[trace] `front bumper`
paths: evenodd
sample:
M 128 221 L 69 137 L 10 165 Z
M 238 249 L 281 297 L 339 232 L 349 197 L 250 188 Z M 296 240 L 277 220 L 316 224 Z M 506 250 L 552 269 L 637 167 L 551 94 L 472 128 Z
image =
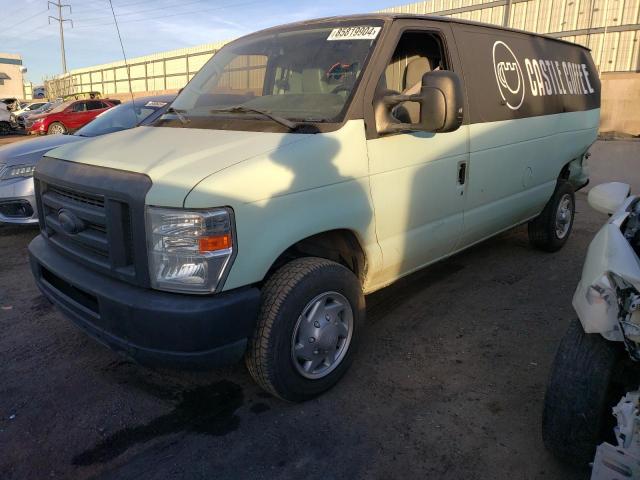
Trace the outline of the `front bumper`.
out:
M 47 129 L 48 127 L 43 123 L 35 124 L 37 123 L 33 123 L 30 125 L 25 124 L 25 129 L 27 130 L 30 135 L 43 135 L 47 133 Z
M 43 294 L 77 325 L 100 342 L 144 364 L 174 367 L 189 367 L 204 368 L 235 363 L 242 358 L 257 317 L 260 300 L 260 291 L 252 286 L 209 296 L 181 295 L 140 288 L 101 275 L 74 262 L 54 249 L 42 236 L 37 236 L 29 246 L 31 267 L 37 284 Z
M 25 178 L 15 181 L 11 180 L 0 181 L 0 223 L 25 224 L 34 224 L 38 222 L 34 188 L 33 178 Z
M 572 303 L 586 333 L 599 333 L 609 340 L 614 341 L 622 341 L 623 337 L 618 324 L 618 308 L 615 291 L 611 290 L 609 301 L 603 301 L 602 295 L 596 295 L 593 286 L 598 285 L 611 289 L 610 281 L 604 280 L 609 272 L 615 273 L 633 285 L 640 285 L 640 260 L 622 232 L 621 227 L 628 215 L 627 209 L 635 197 L 630 197 L 619 211 L 613 215 L 595 236 L 590 244 L 584 264 L 581 279 L 574 294 Z

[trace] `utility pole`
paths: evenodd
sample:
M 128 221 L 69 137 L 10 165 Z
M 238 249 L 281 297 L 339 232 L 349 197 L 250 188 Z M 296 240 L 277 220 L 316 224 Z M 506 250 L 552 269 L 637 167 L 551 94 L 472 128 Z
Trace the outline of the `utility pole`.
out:
M 49 24 L 51 24 L 51 20 L 57 21 L 59 24 L 60 35 L 61 51 L 61 59 L 62 63 L 63 73 L 67 73 L 66 55 L 65 51 L 64 34 L 64 22 L 70 22 L 73 28 L 73 21 L 69 19 L 63 19 L 63 8 L 69 8 L 69 14 L 71 14 L 72 10 L 70 5 L 61 4 L 61 0 L 56 0 L 56 2 L 49 0 L 48 3 L 48 11 L 51 6 L 57 7 L 58 13 L 58 17 L 48 16 Z
M 605 8 L 604 17 L 604 32 L 602 40 L 600 47 L 600 51 L 599 56 L 600 58 L 598 66 L 598 73 L 601 74 L 605 65 L 603 65 L 604 61 L 604 47 L 607 35 L 608 25 L 608 16 L 609 0 L 606 0 L 604 10 Z
M 512 2 L 512 0 L 507 0 L 505 5 L 504 7 L 504 11 L 502 25 L 504 27 L 509 27 L 510 19 L 510 14 Z

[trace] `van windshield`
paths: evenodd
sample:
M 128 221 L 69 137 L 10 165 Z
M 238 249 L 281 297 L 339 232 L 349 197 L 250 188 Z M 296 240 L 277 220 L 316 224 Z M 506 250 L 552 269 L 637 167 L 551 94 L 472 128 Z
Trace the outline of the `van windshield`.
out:
M 227 129 L 230 119 L 244 123 L 248 120 L 274 123 L 279 121 L 287 127 L 287 122 L 341 122 L 382 26 L 381 20 L 359 20 L 354 23 L 335 22 L 309 25 L 269 31 L 238 40 L 222 48 L 189 83 L 173 103 L 172 108 L 157 125 L 166 126 L 183 126 L 189 128 L 219 128 L 223 120 Z M 232 128 L 242 129 L 242 124 L 236 124 Z

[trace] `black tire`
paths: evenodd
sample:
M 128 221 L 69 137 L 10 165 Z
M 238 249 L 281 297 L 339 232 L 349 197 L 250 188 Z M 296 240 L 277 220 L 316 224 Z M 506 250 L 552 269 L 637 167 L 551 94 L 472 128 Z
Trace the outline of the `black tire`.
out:
M 530 243 L 535 247 L 541 250 L 549 252 L 555 252 L 561 249 L 568 239 L 571 233 L 573 225 L 575 213 L 575 195 L 572 185 L 561 179 L 557 185 L 554 193 L 542 212 L 539 216 L 529 222 L 528 227 L 528 232 Z M 559 236 L 556 227 L 556 215 L 561 204 L 566 198 L 570 199 L 570 215 L 568 229 L 562 237 Z
M 361 285 L 357 277 L 348 269 L 337 263 L 319 258 L 304 258 L 291 261 L 276 271 L 266 283 L 262 292 L 262 303 L 256 328 L 245 358 L 248 369 L 255 381 L 264 389 L 275 396 L 288 401 L 297 402 L 308 400 L 317 396 L 334 386 L 348 369 L 352 361 L 364 325 L 365 311 L 365 303 Z M 305 378 L 297 371 L 292 358 L 292 340 L 295 326 L 306 305 L 317 296 L 328 291 L 339 293 L 347 299 L 353 312 L 353 333 L 345 355 L 335 369 L 322 378 L 316 379 Z
M 619 343 L 608 341 L 598 334 L 585 334 L 580 321 L 576 319 L 570 325 L 557 350 L 545 396 L 542 423 L 542 434 L 545 447 L 561 460 L 571 464 L 586 467 L 593 459 L 597 445 L 610 437 L 615 421 L 610 409 L 621 399 L 622 391 L 615 384 L 616 369 L 624 350 Z
M 0 135 L 7 135 L 12 131 L 10 123 L 2 121 L 1 123 L 0 121 Z
M 56 127 L 63 129 L 59 132 L 55 132 L 56 135 L 57 134 L 66 134 L 67 132 L 67 128 L 60 122 L 54 122 L 49 125 L 49 126 L 47 130 L 47 135 L 55 134 L 51 131 Z

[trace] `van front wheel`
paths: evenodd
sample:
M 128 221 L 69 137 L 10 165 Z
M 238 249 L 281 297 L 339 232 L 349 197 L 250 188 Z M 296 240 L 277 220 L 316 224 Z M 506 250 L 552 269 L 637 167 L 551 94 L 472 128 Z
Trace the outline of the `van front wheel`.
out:
M 352 272 L 338 263 L 318 258 L 305 258 L 292 261 L 283 266 L 268 280 L 263 289 L 262 303 L 257 325 L 246 356 L 246 364 L 252 376 L 262 388 L 280 398 L 295 402 L 308 400 L 330 389 L 344 374 L 351 364 L 357 341 L 361 336 L 364 319 L 364 298 L 360 282 Z
M 531 244 L 537 248 L 549 252 L 554 252 L 560 250 L 569 238 L 573 226 L 575 211 L 575 195 L 572 187 L 567 181 L 560 181 L 557 186 L 551 198 L 540 215 L 536 218 L 530 221 L 528 225 L 528 233 Z

